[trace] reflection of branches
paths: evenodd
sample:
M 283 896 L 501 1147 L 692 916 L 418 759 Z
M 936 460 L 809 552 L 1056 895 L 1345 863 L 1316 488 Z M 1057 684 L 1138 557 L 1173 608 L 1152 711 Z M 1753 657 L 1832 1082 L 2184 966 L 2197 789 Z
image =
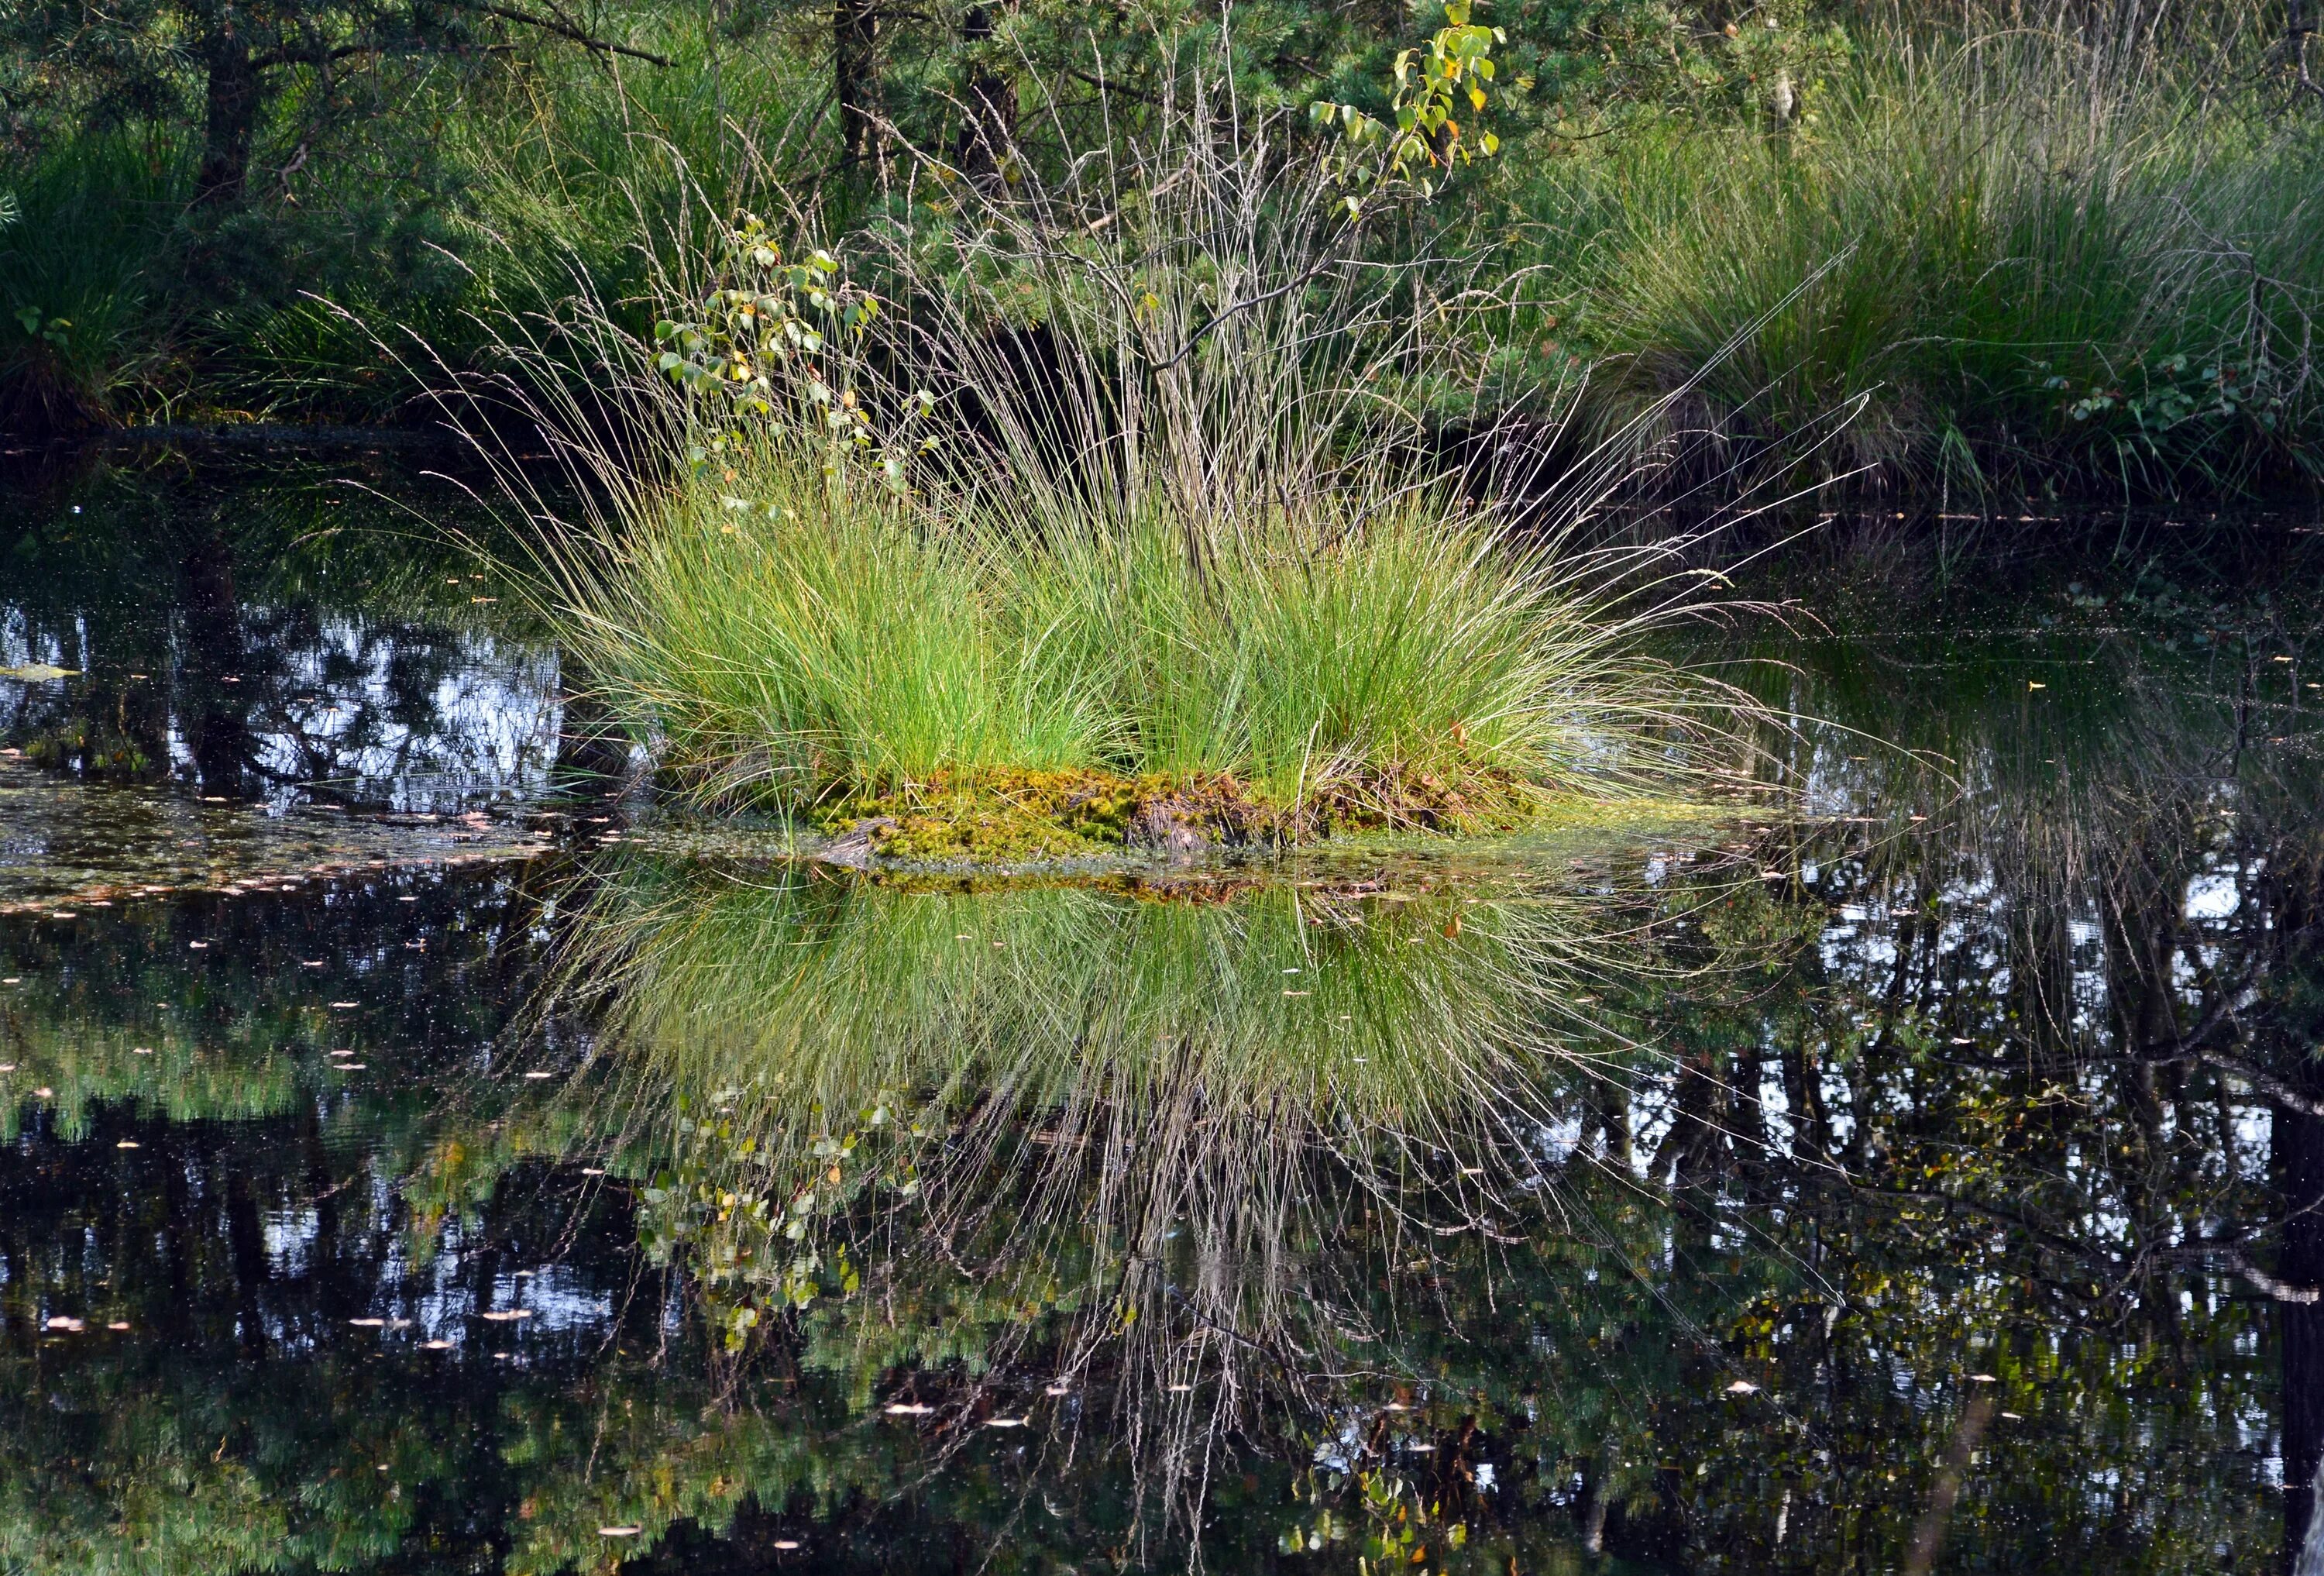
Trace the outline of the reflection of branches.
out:
M 2208 1049 L 2194 1049 L 2186 1054 L 2250 1085 L 2276 1104 L 2307 1116 L 2324 1116 L 2324 1102 L 2300 1091 L 2294 1084 L 2247 1061 L 2224 1052 Z
M 2171 1266 L 2210 1267 L 2236 1274 L 2274 1301 L 2302 1304 L 2324 1301 L 2324 1288 L 2287 1283 L 2252 1263 L 2247 1250 L 2265 1231 L 2255 1227 L 2228 1238 L 2198 1239 L 2192 1241 L 2136 1241 L 2113 1248 L 2066 1233 L 2024 1212 L 1969 1197 L 1931 1190 L 1858 1184 L 1849 1190 L 1851 1196 L 1935 1207 L 1948 1213 L 1960 1212 L 2004 1227 L 2067 1261 L 2088 1266 L 2113 1282 L 2116 1291 L 2127 1288 L 2152 1269 Z
M 2119 1266 L 2120 1255 L 2107 1252 L 2020 1212 L 1961 1195 L 1927 1189 L 1877 1186 L 1858 1182 L 1848 1189 L 1849 1196 L 1936 1207 L 1949 1213 L 1957 1210 L 2006 1227 L 2070 1260 Z
M 2324 1286 L 2299 1286 L 2285 1282 L 2253 1264 L 2239 1247 L 2223 1247 L 2215 1250 L 2220 1262 L 2241 1276 L 2257 1289 L 2276 1302 L 2303 1305 L 2313 1304 L 2324 1300 Z

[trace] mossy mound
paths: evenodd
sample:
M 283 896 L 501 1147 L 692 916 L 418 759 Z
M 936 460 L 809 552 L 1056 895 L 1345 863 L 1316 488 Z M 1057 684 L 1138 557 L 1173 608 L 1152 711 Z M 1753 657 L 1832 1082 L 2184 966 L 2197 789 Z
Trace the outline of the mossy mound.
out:
M 993 770 L 945 776 L 882 796 L 860 795 L 823 806 L 816 821 L 837 838 L 833 852 L 843 856 L 852 851 L 883 859 L 929 862 L 999 862 L 1081 857 L 1140 846 L 1168 847 L 1174 830 L 1182 847 L 1246 843 L 1267 840 L 1266 814 L 1231 778 L 1180 782 L 1158 777 L 1133 779 L 1102 771 Z
M 1509 778 L 1482 771 L 1451 779 L 1433 774 L 1388 771 L 1334 781 L 1305 795 L 1296 808 L 1273 804 L 1229 774 L 1123 776 L 1101 770 L 989 770 L 948 775 L 882 795 L 859 794 L 822 806 L 814 819 L 835 840 L 825 856 L 847 863 L 879 860 L 936 863 L 1063 860 L 1131 851 L 1185 856 L 1213 850 L 1275 847 L 1315 842 L 1339 832 L 1399 830 L 1471 832 L 1515 829 L 1537 814 L 1540 797 Z

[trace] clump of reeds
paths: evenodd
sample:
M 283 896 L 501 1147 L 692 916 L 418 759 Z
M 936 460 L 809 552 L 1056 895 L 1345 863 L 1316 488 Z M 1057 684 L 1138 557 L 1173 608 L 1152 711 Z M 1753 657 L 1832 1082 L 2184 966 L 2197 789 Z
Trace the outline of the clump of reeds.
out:
M 1576 247 L 1563 258 L 1580 336 L 1601 360 L 1590 395 L 1597 416 L 1616 426 L 1688 384 L 1685 414 L 1745 443 L 1799 430 L 1852 401 L 1862 411 L 1819 457 L 1832 475 L 1868 468 L 1889 485 L 2047 487 L 2097 481 L 2142 491 L 2232 488 L 2316 465 L 2314 322 L 2324 298 L 2313 117 L 2261 118 L 2242 86 L 2232 95 L 2204 74 L 2214 57 L 2153 40 L 2142 24 L 2060 11 L 2030 25 L 1967 19 L 1946 30 L 1894 30 L 1863 60 L 1817 90 L 1801 121 L 1710 132 L 1643 124 L 1539 189 L 1537 210 Z
M 550 432 L 586 497 L 578 511 L 551 508 L 513 466 L 505 476 L 528 510 L 531 588 L 602 703 L 688 788 L 800 811 L 1025 770 L 1231 781 L 1294 836 L 1328 824 L 1302 806 L 1337 806 L 1389 824 L 1522 820 L 1559 795 L 1615 793 L 1700 764 L 1732 696 L 1653 659 L 1643 640 L 1671 609 L 1665 555 L 1582 551 L 1572 530 L 1609 478 L 1592 465 L 1550 493 L 1515 477 L 1522 513 L 1439 452 L 1425 420 L 1388 392 L 1476 373 L 1479 323 L 1506 303 L 1463 263 L 1387 263 L 1343 200 L 1330 151 L 1207 97 L 1197 73 L 1193 103 L 1161 106 L 1139 135 L 1103 143 L 1055 175 L 980 180 L 936 168 L 907 218 L 868 232 L 844 263 L 757 224 L 705 226 L 689 246 L 661 234 L 658 342 L 646 346 L 584 283 L 558 318 L 527 320 L 511 338 L 525 414 Z

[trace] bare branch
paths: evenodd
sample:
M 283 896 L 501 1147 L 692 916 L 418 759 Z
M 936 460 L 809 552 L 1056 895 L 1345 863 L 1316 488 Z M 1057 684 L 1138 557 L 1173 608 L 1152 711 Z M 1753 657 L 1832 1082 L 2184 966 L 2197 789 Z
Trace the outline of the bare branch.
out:
M 454 0 L 463 8 L 543 31 L 595 52 L 632 58 L 666 69 L 673 63 L 670 58 L 595 36 L 576 23 L 558 16 L 544 16 L 484 0 Z

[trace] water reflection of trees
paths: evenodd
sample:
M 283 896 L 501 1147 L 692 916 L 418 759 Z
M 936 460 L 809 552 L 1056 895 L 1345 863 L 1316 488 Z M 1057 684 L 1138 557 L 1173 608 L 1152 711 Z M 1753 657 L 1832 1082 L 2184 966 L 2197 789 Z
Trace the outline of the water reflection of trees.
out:
M 1939 773 L 1841 734 L 1803 733 L 1784 786 L 1880 820 L 1739 825 L 1710 847 L 1580 850 L 1582 863 L 1240 891 L 916 890 L 639 861 L 604 871 L 593 897 L 481 885 L 403 907 L 390 890 L 244 932 L 191 969 L 183 906 L 62 941 L 22 921 L 10 1054 L 57 1092 L 0 1153 L 8 1560 L 62 1571 L 150 1538 L 147 1568 L 394 1566 L 438 1557 L 546 1571 L 628 1553 L 649 1568 L 747 1569 L 780 1537 L 822 1568 L 942 1569 L 995 1547 L 1027 1567 L 1089 1557 L 1332 1570 L 1426 1548 L 1425 1569 L 1554 1569 L 1598 1548 L 1653 1569 L 1900 1567 L 1958 1453 L 1946 1560 L 1972 1568 L 2186 1571 L 2254 1564 L 2305 1520 L 2316 1447 L 2319 1127 L 2318 856 L 2307 760 L 2229 684 L 2126 666 L 2082 717 L 2027 712 L 2019 663 L 1934 697 L 1916 746 L 1948 757 Z M 606 1015 L 536 1014 L 521 1046 L 503 1020 L 528 982 L 480 972 L 557 926 L 577 938 Z M 214 1002 L 177 1097 L 122 1053 L 146 1000 Z M 323 937 L 363 963 L 356 1028 L 315 1028 L 284 984 Z M 350 1092 L 314 1064 L 336 1042 L 409 1074 Z M 1802 709 L 1849 722 L 1848 696 L 1808 691 Z M 50 1313 L 90 1317 L 81 1335 L 43 1333 Z M 111 1308 L 141 1339 L 97 1334 Z
M 137 466 L 100 470 L 60 490 L 18 498 L 0 517 L 7 607 L 0 644 L 8 663 L 46 662 L 75 671 L 70 679 L 15 687 L 0 727 L 11 744 L 44 763 L 97 778 L 183 778 L 210 794 L 278 797 L 301 788 L 327 797 L 399 797 L 406 807 L 435 807 L 471 792 L 537 786 L 555 754 L 558 719 L 554 656 L 518 638 L 467 558 L 416 521 L 427 512 L 438 528 L 459 515 L 461 499 L 449 488 L 439 498 L 375 461 L 268 468 L 258 477 L 174 456 Z M 404 502 L 389 507 L 359 484 L 385 481 Z
M 1223 1046 L 1236 1002 L 1265 1002 L 1283 955 L 1251 910 L 1159 906 L 1130 953 L 1209 959 L 1210 974 L 1175 982 L 1164 1033 L 1137 1013 L 1138 982 L 994 926 L 1011 899 L 725 893 L 673 915 L 622 985 L 708 1160 L 659 1176 L 660 1240 L 688 1254 L 724 1328 L 749 1296 L 756 1233 L 846 1211 L 862 1285 L 798 1282 L 798 1251 L 766 1242 L 765 1307 L 794 1300 L 806 1359 L 849 1374 L 859 1402 L 881 1375 L 954 1424 L 1030 1405 L 1039 1377 L 1102 1378 L 1119 1441 L 1175 1421 L 1139 1482 L 1214 1481 L 1230 1439 L 1266 1458 L 1340 1464 L 1307 1526 L 1363 1534 L 1364 1488 L 1396 1479 L 1470 1516 L 1478 1549 L 1517 1504 L 1595 1544 L 1691 1564 L 1709 1550 L 1757 1550 L 1768 1567 L 1909 1544 L 1972 1401 L 1993 1396 L 1986 1455 L 2011 1470 L 1974 1475 L 1950 1533 L 2005 1564 L 2074 1548 L 2135 1568 L 2172 1569 L 2226 1534 L 2249 1541 L 2268 1504 L 2252 1434 L 2270 1414 L 2246 1246 L 2279 1212 L 2258 1175 L 2218 1170 L 2226 1129 L 2198 1109 L 2137 1144 L 2138 1062 L 2119 1080 L 2075 1046 L 2074 1078 L 2024 1039 L 2009 977 L 2026 959 L 2007 906 L 1914 890 L 1929 874 L 1908 844 L 1881 840 L 1748 852 L 1748 880 L 1667 865 L 1650 928 L 1633 912 L 1619 969 L 1573 947 L 1511 955 L 1494 929 L 1505 905 L 1387 905 L 1359 941 L 1358 979 L 1396 974 L 1406 947 L 1466 953 L 1470 967 L 1407 997 L 1381 1038 L 1426 1049 L 1426 1084 L 1389 1083 L 1379 1103 L 1314 1077 L 1315 1045 L 1267 1009 L 1248 1037 L 1283 1047 L 1255 1091 L 1277 1129 L 1247 1131 L 1219 1110 L 1220 1068 L 1181 1065 L 1190 1020 Z M 1024 1074 L 958 1079 L 978 1099 L 919 1115 L 952 1178 L 911 1166 L 921 1240 L 849 1190 L 863 1138 L 822 1119 L 978 1065 L 981 1022 L 1012 1053 L 1046 1042 L 1062 1069 L 1019 1101 Z M 1132 1061 L 1185 1073 L 1191 1101 L 1118 1096 L 1122 1045 L 1104 1023 L 1139 1023 Z M 1011 1004 L 994 1004 L 988 937 L 1034 967 Z M 1140 1250 L 1122 1194 L 1144 1185 L 1169 1224 Z M 1757 878 L 1776 853 L 1808 854 L 1813 893 Z M 1280 899 L 1305 947 L 1332 922 Z M 1095 1077 L 1118 1107 L 1104 1122 L 1074 1080 Z M 2224 1217 L 2239 1222 L 2233 1245 L 2186 1233 Z M 752 1083 L 771 1067 L 807 1080 L 786 1095 Z M 1177 1134 L 1158 1158 L 1111 1140 Z
M 2259 1520 L 2281 1513 L 2288 1550 L 2307 1538 L 2319 1427 L 2303 1400 L 2323 1386 L 2309 1330 L 2324 1267 L 2306 1242 L 2324 1178 L 2310 1175 L 2323 862 L 2315 719 L 2292 639 L 2265 602 L 2252 610 L 2172 608 L 2015 619 L 2015 636 L 1965 641 L 1947 635 L 1834 642 L 1793 670 L 1797 709 L 1860 731 L 1811 728 L 1793 741 L 1784 791 L 1878 813 L 1858 854 L 1775 848 L 1768 857 L 1839 917 L 1796 972 L 1848 1008 L 1812 1004 L 1796 1042 L 1782 1038 L 1784 1138 L 1834 1164 L 1818 1192 L 1861 1216 L 1866 1241 L 1911 1242 L 1982 1274 L 1963 1326 L 1997 1329 L 1990 1288 L 2015 1281 L 2021 1341 L 2123 1351 L 2111 1369 L 2152 1384 L 2207 1349 L 2214 1372 L 2246 1369 L 2241 1383 L 2205 1396 L 2215 1419 L 2213 1497 L 2240 1507 L 2248 1532 L 2219 1545 L 2252 1557 L 2269 1543 Z M 2085 1469 L 2083 1491 L 2130 1518 L 2156 1491 L 2114 1465 Z M 2146 1424 L 2117 1398 L 2111 1427 L 2126 1442 Z M 2183 1559 L 2200 1564 L 2207 1545 L 2190 1527 Z M 1916 760 L 1864 742 L 1871 733 L 1921 753 Z M 1744 1057 L 1745 1082 L 1770 1071 Z

